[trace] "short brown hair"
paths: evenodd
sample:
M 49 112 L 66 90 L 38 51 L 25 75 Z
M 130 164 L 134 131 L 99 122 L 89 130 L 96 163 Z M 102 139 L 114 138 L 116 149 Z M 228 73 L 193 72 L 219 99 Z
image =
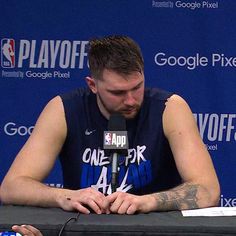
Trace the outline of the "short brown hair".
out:
M 94 39 L 90 40 L 89 45 L 89 51 L 88 55 L 90 71 L 92 76 L 96 79 L 101 79 L 104 69 L 112 70 L 120 74 L 129 74 L 136 71 L 142 73 L 144 69 L 144 62 L 140 48 L 136 42 L 130 38 L 126 36 L 109 36 L 99 39 Z

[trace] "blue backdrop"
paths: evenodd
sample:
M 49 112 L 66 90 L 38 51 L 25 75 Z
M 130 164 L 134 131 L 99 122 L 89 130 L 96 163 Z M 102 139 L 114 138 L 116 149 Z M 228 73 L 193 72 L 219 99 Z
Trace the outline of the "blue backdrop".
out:
M 0 184 L 15 156 L 29 136 L 37 118 L 43 108 L 49 100 L 56 95 L 74 88 L 85 85 L 84 78 L 88 73 L 86 44 L 90 38 L 114 34 L 122 34 L 130 36 L 139 43 L 142 50 L 145 62 L 145 69 L 146 85 L 158 87 L 175 92 L 185 98 L 189 104 L 195 116 L 202 137 L 211 155 L 218 174 L 222 189 L 221 206 L 236 206 L 236 189 L 233 184 L 236 180 L 236 159 L 235 155 L 236 125 L 235 81 L 236 61 L 236 49 L 234 45 L 236 38 L 236 4 L 236 0 L 202 1 L 193 1 L 123 0 L 95 0 L 45 1 L 9 0 L 1 1 L 0 28 L 1 52 L 0 81 Z M 59 163 L 45 182 L 52 185 L 61 186 L 61 175 Z

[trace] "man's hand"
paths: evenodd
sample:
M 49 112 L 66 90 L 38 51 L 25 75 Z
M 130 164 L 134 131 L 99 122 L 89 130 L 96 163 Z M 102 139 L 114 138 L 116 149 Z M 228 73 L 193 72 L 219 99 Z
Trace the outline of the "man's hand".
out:
M 127 193 L 121 192 L 116 192 L 106 197 L 107 199 L 110 203 L 110 212 L 121 214 L 133 214 L 137 212 L 143 213 L 147 213 L 151 211 L 152 211 L 153 207 L 155 204 L 155 199 L 152 195 L 147 195 L 139 196 Z
M 12 230 L 23 235 L 32 236 L 43 236 L 42 234 L 39 230 L 34 227 L 30 225 L 14 225 L 13 227 L 12 225 Z
M 73 210 L 77 210 L 80 212 L 85 214 L 89 214 L 90 213 L 90 209 L 96 213 L 99 214 L 106 213 L 110 213 L 109 208 L 109 204 L 110 204 L 109 200 L 105 197 L 105 195 L 98 191 L 90 187 L 88 188 L 82 189 L 74 191 L 70 191 L 67 195 L 60 197 L 59 204 L 62 209 L 69 211 Z

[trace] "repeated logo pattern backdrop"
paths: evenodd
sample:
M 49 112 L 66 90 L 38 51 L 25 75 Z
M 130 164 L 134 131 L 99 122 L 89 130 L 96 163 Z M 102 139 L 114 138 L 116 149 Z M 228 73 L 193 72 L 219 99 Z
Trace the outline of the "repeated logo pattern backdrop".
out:
M 1 2 L 0 29 L 1 51 L 0 78 L 0 183 L 6 173 L 15 156 L 30 135 L 39 114 L 48 101 L 56 95 L 80 86 L 85 86 L 84 77 L 89 73 L 87 62 L 87 48 L 88 40 L 94 37 L 115 34 L 129 35 L 139 43 L 143 52 L 145 63 L 146 86 L 154 86 L 175 92 L 185 98 L 191 107 L 204 142 L 211 155 L 219 177 L 222 189 L 221 206 L 236 206 L 236 189 L 233 184 L 236 180 L 236 159 L 235 155 L 236 127 L 236 85 L 235 81 L 236 65 L 235 32 L 236 20 L 235 14 L 236 8 L 235 0 L 201 1 L 182 0 L 184 1 L 134 0 L 94 0 L 86 1 L 74 0 L 68 1 L 44 0 L 31 2 L 27 1 L 10 0 Z M 44 182 L 50 185 L 60 187 L 62 183 L 60 166 L 58 162 L 52 173 Z

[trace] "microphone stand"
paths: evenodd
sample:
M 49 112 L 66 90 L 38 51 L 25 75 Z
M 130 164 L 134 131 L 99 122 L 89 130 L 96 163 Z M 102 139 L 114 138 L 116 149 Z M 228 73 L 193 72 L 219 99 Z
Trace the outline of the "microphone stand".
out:
M 112 193 L 116 192 L 117 187 L 118 183 L 118 152 L 117 154 L 116 152 L 112 154 L 112 172 L 111 187 Z

